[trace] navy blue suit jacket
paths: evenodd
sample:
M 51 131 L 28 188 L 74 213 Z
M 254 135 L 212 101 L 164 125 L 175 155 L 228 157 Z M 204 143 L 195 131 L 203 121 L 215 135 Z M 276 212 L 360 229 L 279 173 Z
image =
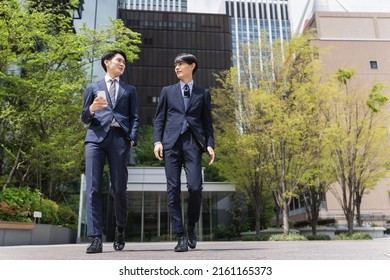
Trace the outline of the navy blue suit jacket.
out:
M 211 98 L 210 93 L 207 89 L 200 87 L 195 84 L 193 86 L 189 104 L 186 111 L 185 108 L 181 90 L 180 83 L 176 83 L 176 84 L 164 87 L 161 92 L 159 101 L 154 118 L 154 143 L 159 142 L 163 144 L 164 149 L 169 149 L 173 147 L 179 137 L 181 132 L 181 128 L 185 118 L 186 118 L 191 132 L 196 139 L 203 150 L 205 152 L 208 145 L 214 148 L 214 141 L 212 121 L 211 110 Z
M 81 118 L 84 123 L 89 124 L 89 127 L 86 135 L 85 142 L 90 142 L 101 143 L 109 131 L 113 115 L 129 140 L 129 141 L 133 140 L 135 146 L 137 142 L 139 122 L 137 103 L 137 93 L 135 87 L 121 81 L 119 83 L 119 88 L 115 106 L 114 108 L 111 102 L 105 80 L 103 78 L 102 80 L 88 85 L 84 93 L 84 103 L 82 111 Z M 108 104 L 106 108 L 97 111 L 93 114 L 91 114 L 89 108 L 93 101 L 97 96 L 97 91 L 105 91 Z

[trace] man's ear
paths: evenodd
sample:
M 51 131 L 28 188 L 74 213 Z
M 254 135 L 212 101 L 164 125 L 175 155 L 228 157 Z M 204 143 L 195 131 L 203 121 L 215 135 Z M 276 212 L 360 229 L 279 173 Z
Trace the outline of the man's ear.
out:
M 106 59 L 105 61 L 104 59 L 104 63 L 106 67 L 107 69 L 108 67 L 108 65 L 110 60 Z

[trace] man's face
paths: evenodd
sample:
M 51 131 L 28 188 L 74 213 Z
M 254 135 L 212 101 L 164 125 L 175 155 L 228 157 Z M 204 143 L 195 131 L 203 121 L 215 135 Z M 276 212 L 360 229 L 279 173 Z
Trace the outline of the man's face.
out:
M 194 62 L 193 64 L 189 64 L 185 62 L 179 62 L 175 64 L 175 72 L 178 78 L 183 81 L 191 80 L 192 78 L 192 76 L 193 70 L 195 66 Z
M 104 62 L 106 66 L 107 70 L 107 75 L 108 73 L 110 77 L 115 78 L 123 74 L 123 73 L 125 69 L 125 61 L 124 57 L 120 54 L 118 53 L 110 60 L 105 60 Z

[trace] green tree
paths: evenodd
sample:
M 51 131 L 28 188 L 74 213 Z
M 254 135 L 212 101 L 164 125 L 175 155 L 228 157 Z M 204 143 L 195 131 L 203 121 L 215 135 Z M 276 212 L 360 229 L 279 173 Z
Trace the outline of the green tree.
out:
M 93 61 L 98 60 L 102 53 L 110 49 L 119 48 L 125 51 L 130 62 L 137 58 L 139 35 L 126 28 L 120 20 L 111 20 L 111 25 L 100 31 L 91 30 L 84 26 L 78 33 L 74 33 L 68 13 L 60 13 L 57 7 L 35 1 L 23 1 L 12 0 L 0 2 L 0 28 L 2 32 L 0 39 L 0 132 L 1 183 L 4 189 L 11 186 L 28 186 L 37 188 L 49 198 L 59 197 L 58 190 L 64 184 L 78 181 L 83 168 L 83 141 L 85 130 L 80 118 L 83 90 L 92 77 L 87 76 L 86 71 Z M 61 6 L 64 12 L 67 8 L 70 14 L 73 3 L 69 6 Z
M 355 72 L 351 69 L 339 69 L 335 75 L 340 89 L 332 94 L 332 101 L 324 111 L 325 119 L 330 125 L 328 132 L 329 138 L 331 166 L 337 182 L 330 189 L 342 208 L 348 224 L 349 233 L 353 234 L 353 225 L 356 212 L 358 224 L 361 225 L 360 207 L 364 194 L 374 187 L 378 180 L 384 177 L 387 172 L 385 164 L 390 155 L 390 148 L 388 136 L 388 122 L 389 114 L 387 110 L 379 110 L 386 104 L 387 98 L 382 94 L 383 84 L 377 83 L 370 89 L 351 83 Z
M 218 150 L 221 168 L 227 178 L 240 187 L 246 189 L 249 197 L 253 198 L 252 204 L 256 211 L 261 211 L 265 202 L 273 196 L 277 205 L 283 214 L 283 226 L 285 234 L 289 232 L 288 213 L 289 206 L 293 198 L 298 196 L 299 186 L 304 185 L 308 177 L 307 174 L 318 158 L 316 151 L 321 143 L 318 140 L 319 125 L 317 121 L 319 117 L 318 105 L 323 100 L 318 89 L 320 82 L 318 50 L 310 44 L 311 32 L 292 38 L 290 42 L 282 44 L 278 42 L 269 46 L 264 46 L 256 53 L 262 53 L 258 60 L 252 59 L 250 65 L 244 60 L 239 64 L 248 66 L 240 75 L 240 79 L 235 78 L 238 74 L 232 70 L 220 79 L 223 81 L 221 92 L 213 91 L 213 99 L 216 104 L 214 111 L 217 122 Z M 236 80 L 242 81 L 239 85 Z M 252 47 L 249 51 L 254 52 Z
M 257 141 L 258 136 L 258 132 L 250 127 L 246 127 L 245 132 L 241 133 L 245 125 L 237 120 L 240 114 L 238 100 L 245 102 L 245 98 L 238 96 L 239 94 L 243 96 L 247 89 L 237 84 L 237 70 L 233 68 L 217 77 L 222 87 L 213 89 L 213 116 L 215 121 L 215 125 L 218 160 L 215 164 L 223 177 L 228 179 L 237 188 L 239 192 L 244 192 L 248 198 L 254 211 L 255 219 L 255 230 L 258 235 L 263 226 L 260 223 L 263 210 L 265 209 L 266 203 L 272 197 L 263 173 L 259 167 L 264 159 L 264 155 L 262 152 L 261 142 Z
M 150 125 L 145 125 L 140 127 L 139 132 L 139 136 L 138 145 L 134 147 L 134 149 L 136 153 L 136 158 L 135 158 L 137 167 L 138 166 L 161 166 L 164 164 L 163 163 L 157 160 L 154 155 L 153 150 L 154 145 L 153 140 L 153 127 Z

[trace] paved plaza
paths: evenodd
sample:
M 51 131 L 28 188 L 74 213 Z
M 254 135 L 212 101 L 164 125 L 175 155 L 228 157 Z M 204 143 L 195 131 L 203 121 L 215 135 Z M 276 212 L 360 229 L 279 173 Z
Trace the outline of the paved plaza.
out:
M 347 241 L 258 241 L 242 242 L 244 241 L 208 242 L 198 242 L 197 249 L 182 253 L 175 253 L 173 250 L 176 242 L 134 243 L 127 242 L 125 248 L 122 252 L 115 252 L 111 243 L 103 243 L 103 253 L 95 254 L 86 254 L 85 250 L 88 244 L 84 243 L 80 244 L 48 245 L 13 246 L 4 246 L 0 247 L 0 260 L 177 260 L 281 260 L 390 260 L 390 237 L 369 240 Z
M 85 254 L 86 244 L 40 245 L 20 246 L 0 246 L 0 265 L 1 275 L 9 278 L 17 276 L 16 279 L 65 280 L 82 278 L 100 280 L 131 279 L 135 280 L 192 279 L 200 280 L 221 279 L 277 279 L 309 280 L 344 279 L 368 279 L 375 275 L 380 276 L 387 275 L 390 261 L 390 238 L 385 237 L 372 240 L 348 241 L 273 241 L 245 242 L 241 241 L 221 242 L 199 242 L 197 248 L 183 253 L 174 253 L 175 242 L 127 243 L 125 249 L 120 252 L 113 251 L 112 242 L 103 244 L 103 253 L 95 254 Z

